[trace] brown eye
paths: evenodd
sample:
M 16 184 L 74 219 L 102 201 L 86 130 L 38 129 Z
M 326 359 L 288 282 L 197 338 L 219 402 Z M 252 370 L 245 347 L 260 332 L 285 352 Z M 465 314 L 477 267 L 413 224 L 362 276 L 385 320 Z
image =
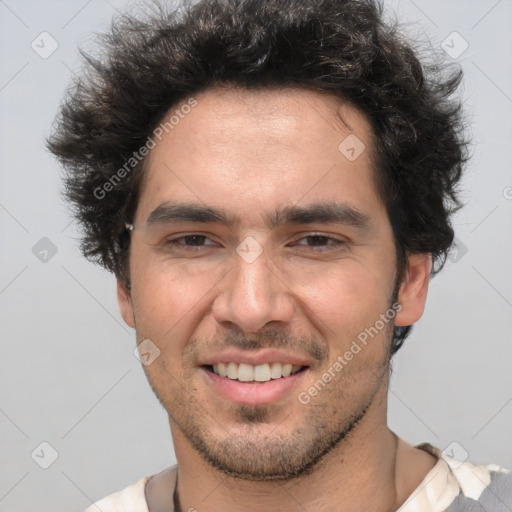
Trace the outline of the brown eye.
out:
M 320 253 L 323 250 L 331 250 L 338 249 L 344 245 L 345 245 L 345 242 L 336 239 L 325 235 L 309 235 L 302 238 L 296 242 L 296 245 L 300 246 L 316 248 L 320 249 Z M 305 243 L 301 242 L 305 241 Z
M 165 245 L 170 248 L 174 249 L 189 250 L 198 250 L 202 248 L 207 248 L 212 247 L 218 245 L 213 243 L 209 244 L 205 244 L 205 242 L 210 240 L 207 236 L 198 234 L 193 234 L 189 235 L 181 236 L 174 239 L 170 239 L 166 240 Z

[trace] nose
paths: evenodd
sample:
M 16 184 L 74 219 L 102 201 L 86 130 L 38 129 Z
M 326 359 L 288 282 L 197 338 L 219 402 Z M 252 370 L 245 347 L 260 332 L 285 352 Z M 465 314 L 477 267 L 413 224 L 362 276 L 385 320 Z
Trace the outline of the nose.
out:
M 227 327 L 236 325 L 243 331 L 249 333 L 259 332 L 271 323 L 287 324 L 291 321 L 294 311 L 292 295 L 292 291 L 286 282 L 281 279 L 278 270 L 271 264 L 264 252 L 254 261 L 249 263 L 239 256 L 235 256 L 233 267 L 223 281 L 223 285 L 212 306 L 213 316 L 218 323 Z

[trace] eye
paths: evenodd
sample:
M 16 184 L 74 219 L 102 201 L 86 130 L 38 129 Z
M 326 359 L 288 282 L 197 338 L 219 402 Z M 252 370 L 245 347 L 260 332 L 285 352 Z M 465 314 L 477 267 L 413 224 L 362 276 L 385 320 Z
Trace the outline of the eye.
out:
M 165 242 L 165 246 L 169 248 L 187 251 L 197 251 L 203 248 L 216 247 L 218 245 L 210 240 L 207 236 L 199 234 L 190 234 L 171 239 L 167 239 Z M 209 241 L 210 243 L 205 243 Z
M 309 246 L 313 248 L 316 252 L 321 252 L 338 249 L 347 244 L 346 242 L 324 235 L 317 234 L 313 234 L 304 237 L 295 242 L 295 245 L 304 246 Z

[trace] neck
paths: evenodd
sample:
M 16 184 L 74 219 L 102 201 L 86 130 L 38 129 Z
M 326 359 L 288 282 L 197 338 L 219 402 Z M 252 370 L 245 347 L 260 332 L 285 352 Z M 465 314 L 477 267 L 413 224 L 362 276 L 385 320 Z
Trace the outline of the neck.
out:
M 346 512 L 366 512 L 370 510 L 389 512 L 397 510 L 436 462 L 432 457 L 415 449 L 397 437 L 387 426 L 381 410 L 373 414 L 370 410 L 353 431 L 319 462 L 310 473 L 288 481 L 252 481 L 231 477 L 209 466 L 189 444 L 177 426 L 171 423 L 178 464 L 177 496 L 182 511 L 207 510 L 211 512 L 230 510 L 243 510 L 249 512 L 278 508 L 282 512 L 294 512 L 298 509 L 322 511 L 342 510 Z

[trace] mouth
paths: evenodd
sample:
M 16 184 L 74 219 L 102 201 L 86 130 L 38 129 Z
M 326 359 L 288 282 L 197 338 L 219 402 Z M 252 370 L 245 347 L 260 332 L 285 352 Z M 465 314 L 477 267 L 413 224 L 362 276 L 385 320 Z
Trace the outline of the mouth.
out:
M 264 383 L 289 377 L 306 370 L 309 366 L 294 365 L 290 363 L 283 363 L 277 362 L 254 365 L 245 363 L 227 362 L 220 362 L 212 365 L 204 365 L 203 368 L 212 373 L 226 379 L 246 383 Z
M 303 354 L 271 348 L 263 348 L 256 350 L 240 350 L 235 347 L 231 347 L 223 350 L 204 355 L 197 361 L 199 372 L 207 390 L 209 399 L 215 404 L 218 400 L 250 405 L 289 404 L 295 394 L 306 386 L 306 382 L 312 379 L 309 375 L 313 369 L 314 363 Z
M 240 404 L 251 405 L 268 405 L 291 400 L 305 385 L 304 383 L 310 370 L 309 366 L 298 365 L 282 362 L 263 363 L 255 365 L 244 363 L 231 362 L 220 362 L 199 367 L 204 378 L 207 388 L 214 394 L 209 396 L 213 400 L 221 399 Z

